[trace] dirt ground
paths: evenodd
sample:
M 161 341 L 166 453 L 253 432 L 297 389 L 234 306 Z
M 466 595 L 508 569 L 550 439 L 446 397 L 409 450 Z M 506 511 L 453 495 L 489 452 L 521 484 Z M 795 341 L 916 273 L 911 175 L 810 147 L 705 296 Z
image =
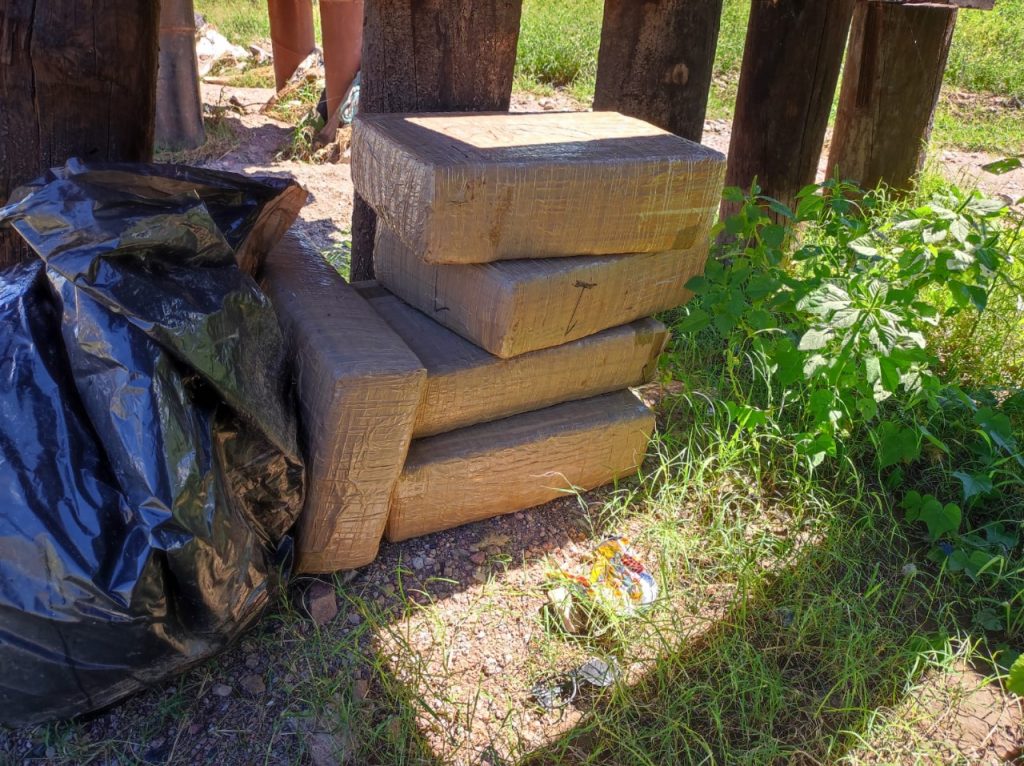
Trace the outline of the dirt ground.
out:
M 226 155 L 205 160 L 206 166 L 250 174 L 286 175 L 296 178 L 310 193 L 310 200 L 300 217 L 298 229 L 321 249 L 340 245 L 349 235 L 353 194 L 349 169 L 347 163 L 317 164 L 276 158 L 291 136 L 293 127 L 260 113 L 259 109 L 274 94 L 271 89 L 245 89 L 203 84 L 203 94 L 205 103 L 223 106 L 233 103 L 239 111 L 228 118 L 238 133 L 240 145 Z M 998 196 L 1015 203 L 1024 198 L 1024 169 L 998 176 L 985 172 L 982 166 L 1002 157 L 986 153 L 941 150 L 934 159 L 945 175 L 965 188 L 977 187 L 987 194 Z M 563 93 L 557 92 L 549 97 L 515 92 L 511 105 L 511 111 L 576 111 L 584 109 L 583 105 Z M 726 120 L 708 120 L 705 125 L 704 143 L 724 153 L 728 152 L 731 124 Z M 829 135 L 819 168 L 819 181 L 824 177 Z
M 346 732 L 325 726 L 315 710 L 333 706 L 340 719 L 388 727 L 408 713 L 399 708 L 377 709 L 369 719 L 342 707 L 381 696 L 393 700 L 417 687 L 417 680 L 444 679 L 430 688 L 429 708 L 443 713 L 445 722 L 417 721 L 433 763 L 504 763 L 499 754 L 488 755 L 493 743 L 516 741 L 520 750 L 534 750 L 573 727 L 583 714 L 573 707 L 560 714 L 542 712 L 529 702 L 529 681 L 543 672 L 546 660 L 533 618 L 544 604 L 544 575 L 553 566 L 581 572 L 597 531 L 577 499 L 568 497 L 543 507 L 398 544 L 385 544 L 377 562 L 341 578 L 350 597 L 337 598 L 328 588 L 327 609 L 334 603 L 339 613 L 319 624 L 306 613 L 309 595 L 325 589 L 317 578 L 298 578 L 288 599 L 237 645 L 215 660 L 69 728 L 0 733 L 0 763 L 200 764 L 311 763 L 324 766 L 345 763 Z M 204 85 L 207 103 L 237 105 L 227 118 L 239 135 L 238 148 L 203 161 L 206 166 L 250 174 L 292 175 L 311 192 L 297 228 L 320 248 L 338 247 L 347 239 L 353 198 L 349 166 L 344 163 L 318 165 L 275 158 L 290 139 L 292 128 L 258 112 L 273 91 Z M 928 721 L 950 745 L 950 761 L 996 764 L 1024 752 L 1024 721 L 1019 704 L 998 692 L 977 672 L 966 667 L 954 680 L 942 675 L 903 704 L 947 711 L 944 719 Z M 1024 196 L 1024 171 L 995 178 L 979 168 L 995 158 L 978 153 L 943 152 L 942 166 L 951 177 L 1015 199 Z M 563 96 L 540 98 L 516 94 L 513 110 L 574 109 L 580 105 Z M 703 606 L 695 635 L 721 614 L 731 594 L 724 592 Z M 728 148 L 729 124 L 708 122 L 705 143 L 724 151 Z M 395 687 L 381 691 L 381 675 L 368 656 L 385 668 Z M 599 503 L 601 492 L 589 494 L 582 503 Z M 903 759 L 898 743 L 893 743 L 893 762 Z M 327 648 L 361 646 L 358 653 Z M 627 680 L 643 668 L 626 668 Z M 374 633 L 368 624 L 387 626 Z

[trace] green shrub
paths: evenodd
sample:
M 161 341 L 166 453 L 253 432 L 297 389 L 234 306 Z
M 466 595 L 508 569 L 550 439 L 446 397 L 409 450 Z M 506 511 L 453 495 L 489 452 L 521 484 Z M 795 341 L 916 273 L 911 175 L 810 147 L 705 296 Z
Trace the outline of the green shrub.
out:
M 928 558 L 951 573 L 960 573 L 977 585 L 974 622 L 1005 642 L 1008 662 L 1024 644 L 1024 567 L 1019 548 L 1024 512 L 1024 389 L 1019 366 L 1024 353 L 1024 223 L 1001 202 L 947 188 L 921 204 L 892 202 L 883 191 L 865 193 L 851 185 L 833 181 L 801 191 L 795 211 L 774 200 L 729 188 L 725 197 L 741 208 L 717 228 L 727 241 L 716 247 L 703 275 L 688 283 L 697 297 L 675 324 L 675 329 L 721 350 L 724 400 L 737 434 L 789 443 L 812 472 L 841 460 L 876 478 L 880 488 L 891 494 L 926 545 Z M 990 369 L 971 369 L 979 361 Z

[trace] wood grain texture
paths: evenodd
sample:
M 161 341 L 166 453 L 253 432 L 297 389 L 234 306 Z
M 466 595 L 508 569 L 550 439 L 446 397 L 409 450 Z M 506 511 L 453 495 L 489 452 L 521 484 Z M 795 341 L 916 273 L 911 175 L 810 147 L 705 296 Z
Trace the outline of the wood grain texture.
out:
M 160 148 L 171 150 L 194 149 L 205 143 L 205 136 L 195 44 L 195 20 L 192 0 L 161 0 L 159 59 L 156 100 L 155 141 Z
M 655 423 L 654 415 L 634 394 L 625 391 L 568 403 L 415 441 L 410 449 L 406 466 L 396 487 L 386 532 L 389 541 L 403 540 L 548 502 L 574 489 L 588 490 L 634 473 L 642 461 Z
M 668 335 L 665 326 L 650 317 L 615 327 L 576 341 L 506 359 L 495 357 L 439 324 L 372 281 L 354 285 L 420 359 L 427 371 L 427 381 L 414 429 L 413 438 L 429 436 L 578 399 L 607 393 L 649 382 L 656 372 L 658 359 Z
M 679 136 L 699 142 L 702 136 L 722 12 L 722 0 L 605 0 L 594 102 L 594 110 L 612 110 L 645 120 Z
M 149 161 L 153 150 L 159 4 L 127 0 L 0 0 L 0 202 L 6 201 L 13 189 L 74 156 L 87 161 L 119 160 Z M 10 232 L 0 232 L 0 268 L 26 257 L 27 252 Z
M 748 189 L 756 177 L 763 193 L 792 206 L 797 192 L 815 178 L 851 20 L 856 0 L 752 0 L 729 152 L 726 185 Z M 723 204 L 723 216 L 734 212 L 736 204 Z
M 839 172 L 842 177 L 855 180 L 867 189 L 885 183 L 900 191 L 908 190 L 923 161 L 942 82 L 957 15 L 956 8 L 940 8 L 884 3 L 864 3 L 856 11 L 829 158 L 829 173 Z
M 521 0 L 366 0 L 359 111 L 363 113 L 457 111 L 507 111 L 510 99 L 520 24 Z M 357 192 L 353 212 L 351 273 L 353 280 L 373 278 L 372 256 L 376 222 L 374 213 Z

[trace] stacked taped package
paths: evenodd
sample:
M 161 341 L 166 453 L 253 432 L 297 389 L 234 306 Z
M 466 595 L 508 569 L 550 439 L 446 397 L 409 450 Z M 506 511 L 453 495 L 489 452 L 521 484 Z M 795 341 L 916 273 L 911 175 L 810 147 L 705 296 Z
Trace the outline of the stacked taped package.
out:
M 352 172 L 355 188 L 379 215 L 374 255 L 376 281 L 349 285 L 317 254 L 291 237 L 268 258 L 263 281 L 294 343 L 310 491 L 297 538 L 300 570 L 328 571 L 359 566 L 375 558 L 381 535 L 397 541 L 543 503 L 570 491 L 594 488 L 634 472 L 645 455 L 655 416 L 629 389 L 652 379 L 668 332 L 652 315 L 685 302 L 687 281 L 702 270 L 723 181 L 722 155 L 617 113 L 527 114 L 361 115 L 354 130 Z

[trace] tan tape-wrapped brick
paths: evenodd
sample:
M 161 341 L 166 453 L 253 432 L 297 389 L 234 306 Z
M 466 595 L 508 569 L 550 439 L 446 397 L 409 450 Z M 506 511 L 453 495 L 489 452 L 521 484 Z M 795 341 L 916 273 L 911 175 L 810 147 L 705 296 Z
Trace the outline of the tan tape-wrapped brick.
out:
M 719 205 L 725 173 L 724 155 L 643 122 L 614 112 L 546 113 L 534 114 L 360 114 L 355 124 L 352 149 L 352 177 L 356 191 L 421 259 L 437 263 L 479 263 L 510 259 L 685 250 L 705 241 Z
M 615 327 L 576 341 L 506 359 L 493 356 L 411 307 L 374 281 L 353 284 L 410 347 L 427 369 L 427 381 L 413 434 L 416 439 L 565 402 L 619 390 L 649 382 L 656 372 L 658 359 L 668 335 L 665 326 L 651 317 Z
M 394 494 L 387 529 L 388 540 L 399 541 L 548 502 L 573 489 L 588 490 L 634 473 L 642 461 L 655 423 L 654 414 L 631 392 L 623 391 L 559 405 L 414 441 Z
M 385 226 L 378 226 L 374 258 L 376 277 L 380 283 L 436 321 L 493 354 L 505 358 L 570 342 L 680 305 L 692 295 L 684 287 L 691 277 L 703 272 L 708 247 L 704 244 L 688 250 L 613 256 L 588 256 L 460 265 L 430 264 L 421 260 Z
M 280 323 L 293 348 L 300 412 L 300 437 L 306 459 L 308 493 L 297 536 L 298 572 L 327 572 L 364 566 L 376 557 L 389 509 L 391 494 L 403 467 L 427 373 L 420 362 L 398 335 L 338 273 L 294 234 L 290 234 L 266 257 L 261 280 L 277 311 Z

